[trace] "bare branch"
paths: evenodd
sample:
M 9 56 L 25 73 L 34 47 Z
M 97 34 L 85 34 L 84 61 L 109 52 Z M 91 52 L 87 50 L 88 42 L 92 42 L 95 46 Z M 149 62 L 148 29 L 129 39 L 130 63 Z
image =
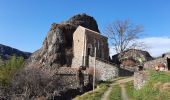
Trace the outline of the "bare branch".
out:
M 120 53 L 128 49 L 135 48 L 142 48 L 140 47 L 145 45 L 144 44 L 135 42 L 133 41 L 139 38 L 140 34 L 143 30 L 143 27 L 139 25 L 136 25 L 129 22 L 131 21 L 127 20 L 121 21 L 122 20 L 118 20 L 114 21 L 111 25 L 110 23 L 106 28 L 106 32 L 105 32 L 108 37 L 112 40 L 112 45 L 113 45 L 116 52 L 119 53 Z M 145 48 L 144 46 L 143 48 Z

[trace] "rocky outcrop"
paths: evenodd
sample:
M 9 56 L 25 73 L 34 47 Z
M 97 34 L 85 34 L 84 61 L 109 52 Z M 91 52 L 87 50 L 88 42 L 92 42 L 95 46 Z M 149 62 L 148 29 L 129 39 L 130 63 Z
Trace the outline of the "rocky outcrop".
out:
M 143 70 L 143 66 L 146 61 L 149 61 L 153 59 L 153 57 L 146 51 L 139 50 L 135 49 L 130 49 L 128 50 L 123 52 L 112 56 L 112 62 L 116 64 L 120 65 L 119 74 L 121 76 L 134 75 L 132 74 L 136 71 Z
M 44 41 L 42 46 L 39 50 L 35 51 L 27 61 L 25 65 L 26 65 L 25 69 L 28 69 L 35 68 L 43 72 L 48 74 L 44 75 L 50 77 L 58 77 L 59 75 L 60 80 L 57 80 L 62 82 L 62 86 L 56 86 L 55 91 L 61 92 L 62 91 L 67 91 L 67 93 L 70 89 L 74 89 L 80 91 L 85 90 L 82 88 L 88 87 L 89 89 L 88 85 L 90 84 L 90 81 L 88 82 L 90 75 L 88 75 L 85 73 L 79 72 L 79 69 L 74 69 L 70 68 L 72 62 L 73 54 L 73 49 L 72 51 L 73 43 L 73 34 L 74 32 L 80 24 L 82 26 L 98 32 L 99 32 L 98 26 L 94 18 L 85 14 L 79 14 L 72 17 L 67 21 L 57 24 L 58 23 L 53 23 Z M 65 93 L 60 95 L 63 96 L 61 97 L 65 96 Z
M 136 62 L 141 62 L 139 61 L 145 62 L 153 59 L 153 57 L 146 51 L 139 50 L 135 49 L 130 49 L 120 54 L 113 55 L 112 58 L 112 62 L 116 64 L 121 64 L 122 62 L 123 61 L 129 59 L 127 60 L 132 60 Z
M 98 32 L 99 32 L 98 26 L 97 23 L 94 18 L 85 14 L 79 14 L 72 17 L 67 21 L 63 22 L 59 24 L 53 23 L 43 43 L 43 44 L 42 48 L 41 48 L 32 54 L 32 55 L 28 61 L 28 66 L 33 66 L 38 65 L 38 67 L 47 68 L 57 68 L 65 66 L 71 66 L 73 55 L 72 48 L 73 34 L 77 27 L 80 25 L 82 26 Z
M 70 24 L 75 26 L 78 27 L 80 25 L 86 28 L 90 29 L 99 33 L 101 32 L 99 31 L 97 23 L 94 18 L 85 14 L 79 14 L 77 15 L 76 15 L 72 17 L 67 21 L 66 22 L 66 23 L 70 23 Z
M 14 55 L 18 57 L 24 57 L 25 59 L 30 58 L 28 57 L 32 54 L 28 52 L 24 52 L 14 48 L 0 44 L 0 58 L 4 59 L 2 60 L 7 60 L 12 56 Z

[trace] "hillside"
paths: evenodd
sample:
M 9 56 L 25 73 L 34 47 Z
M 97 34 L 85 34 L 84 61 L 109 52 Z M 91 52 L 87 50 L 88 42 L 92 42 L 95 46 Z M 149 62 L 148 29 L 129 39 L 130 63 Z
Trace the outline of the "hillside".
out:
M 31 54 L 31 53 L 18 50 L 18 49 L 13 48 L 9 46 L 7 46 L 0 44 L 0 58 L 3 60 L 7 60 L 12 56 L 14 55 L 18 57 L 24 57 L 22 58 L 27 59 Z
M 28 59 L 31 54 L 31 53 L 18 50 L 19 49 L 12 48 L 12 47 L 0 44 L 0 67 L 2 65 L 13 56 L 15 55 L 17 57 L 23 57 L 24 59 Z

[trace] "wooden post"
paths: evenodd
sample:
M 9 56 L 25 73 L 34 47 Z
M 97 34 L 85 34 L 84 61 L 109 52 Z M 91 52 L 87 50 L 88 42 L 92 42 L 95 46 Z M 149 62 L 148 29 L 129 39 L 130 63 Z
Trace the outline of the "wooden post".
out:
M 95 46 L 94 58 L 94 62 L 93 75 L 93 92 L 95 88 L 95 83 L 96 71 L 96 48 Z

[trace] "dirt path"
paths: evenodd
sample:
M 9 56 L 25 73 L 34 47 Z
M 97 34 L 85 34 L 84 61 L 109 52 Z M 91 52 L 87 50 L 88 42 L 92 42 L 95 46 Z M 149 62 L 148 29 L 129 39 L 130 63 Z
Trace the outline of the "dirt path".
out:
M 121 90 L 121 94 L 122 100 L 128 100 L 128 97 L 126 93 L 125 84 L 123 82 L 121 85 L 120 83 Z
M 104 94 L 101 99 L 102 100 L 108 100 L 108 97 L 111 92 L 112 88 L 114 85 L 118 85 L 119 84 L 121 88 L 121 95 L 123 100 L 128 100 L 128 99 L 125 88 L 124 87 L 124 83 L 128 82 L 133 80 L 133 77 L 129 77 L 129 78 L 122 79 L 115 81 L 113 79 L 113 82 L 109 87 L 108 89 Z

